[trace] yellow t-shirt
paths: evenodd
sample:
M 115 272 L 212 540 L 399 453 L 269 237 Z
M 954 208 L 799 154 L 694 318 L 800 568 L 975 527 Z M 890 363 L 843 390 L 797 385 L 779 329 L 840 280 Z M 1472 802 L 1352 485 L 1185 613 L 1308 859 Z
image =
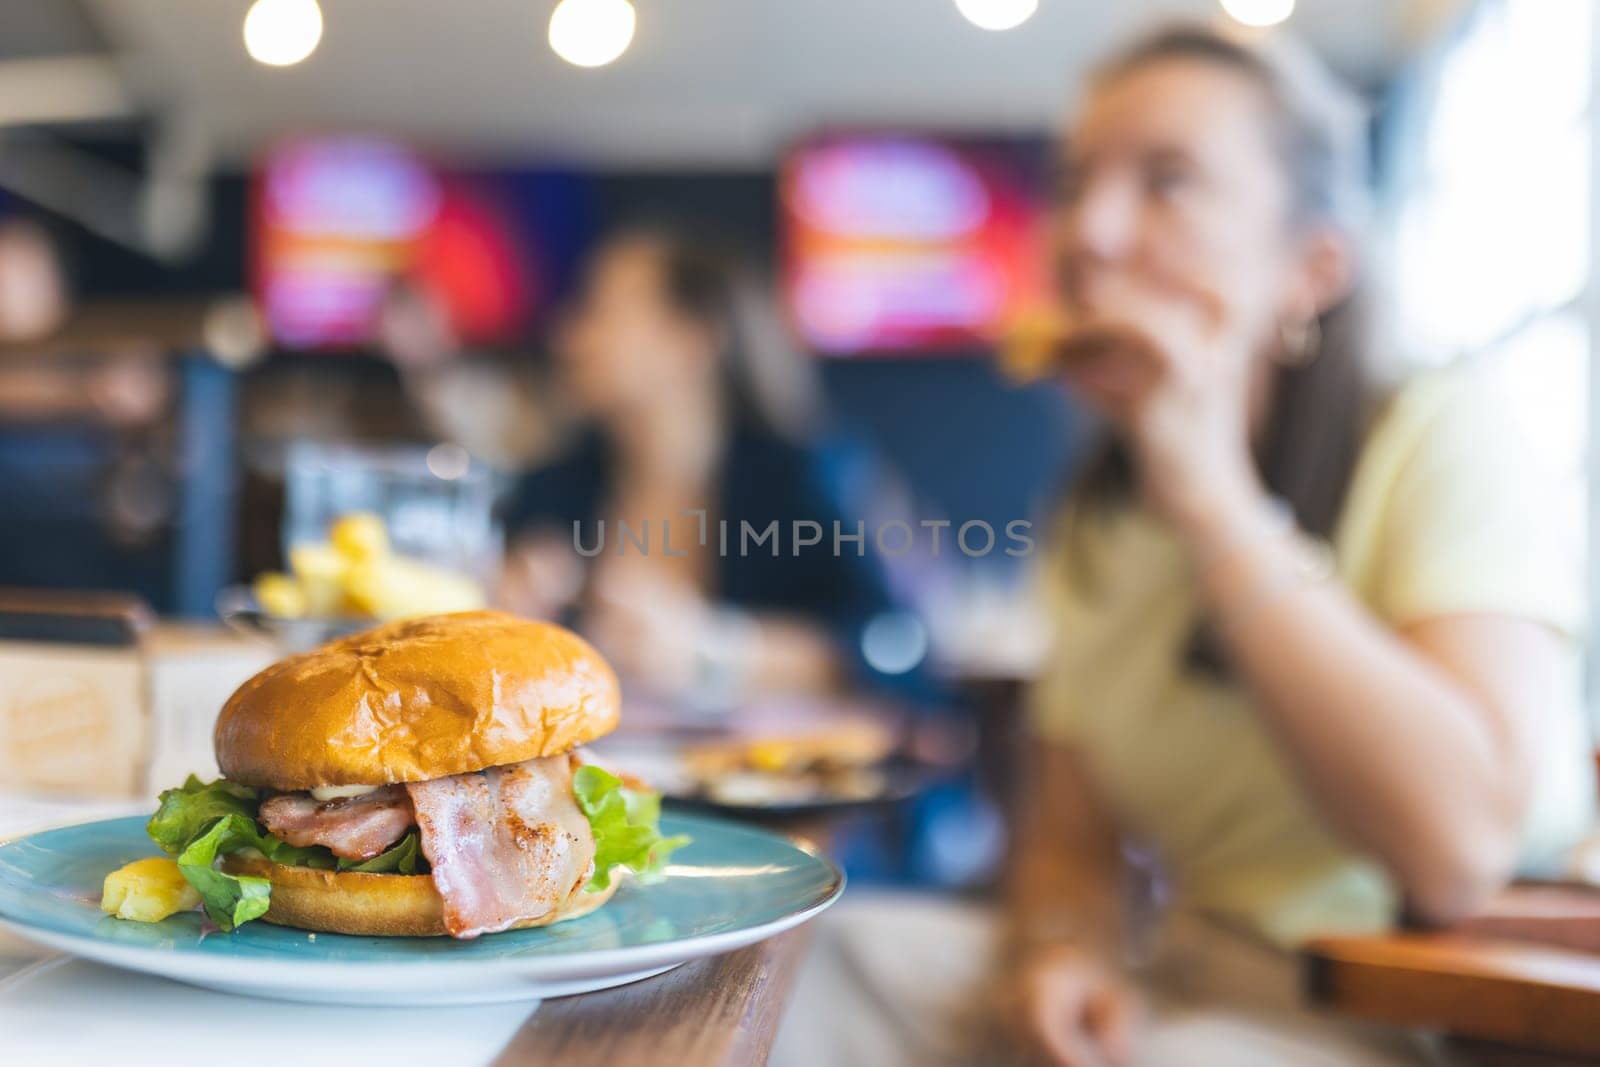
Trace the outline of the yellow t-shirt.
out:
M 1076 748 L 1125 833 L 1154 847 L 1173 886 L 1176 903 L 1243 925 L 1278 944 L 1291 945 L 1317 933 L 1379 930 L 1394 921 L 1399 901 L 1394 887 L 1378 863 L 1355 852 L 1321 823 L 1239 684 L 1189 669 L 1184 659 L 1197 617 L 1196 594 L 1180 544 L 1153 516 L 1133 510 L 1092 528 L 1081 548 L 1096 579 L 1087 597 L 1070 581 L 1066 551 L 1053 554 L 1045 569 L 1048 606 L 1057 631 L 1053 652 L 1030 698 L 1030 717 L 1038 735 Z M 1380 619 L 1395 625 L 1456 613 L 1496 613 L 1547 623 L 1569 639 L 1565 700 L 1549 712 L 1524 838 L 1524 867 L 1546 871 L 1588 828 L 1594 813 L 1593 746 L 1581 702 L 1581 643 L 1584 603 L 1581 475 L 1576 463 L 1562 467 L 1535 446 L 1485 374 L 1443 371 L 1414 380 L 1392 399 L 1364 445 L 1333 541 L 1340 577 Z

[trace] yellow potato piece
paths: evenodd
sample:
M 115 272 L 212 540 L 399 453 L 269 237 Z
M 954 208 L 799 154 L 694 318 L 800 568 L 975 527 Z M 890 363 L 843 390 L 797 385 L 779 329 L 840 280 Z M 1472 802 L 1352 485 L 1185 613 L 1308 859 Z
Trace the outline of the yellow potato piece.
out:
M 352 567 L 349 573 L 346 589 L 352 603 L 365 613 L 384 620 L 479 609 L 485 605 L 482 587 L 468 576 L 434 567 L 404 557 L 387 557 L 367 561 Z
M 258 577 L 254 583 L 254 592 L 262 608 L 270 615 L 280 618 L 297 618 L 305 616 L 309 609 L 309 599 L 303 586 L 292 576 L 276 572 L 269 572 Z
M 486 604 L 482 586 L 470 576 L 423 563 L 415 559 L 390 554 L 386 531 L 378 517 L 367 513 L 351 513 L 334 524 L 331 543 L 305 542 L 289 549 L 290 575 L 265 574 L 256 582 L 257 597 L 268 612 L 279 617 L 318 617 L 363 616 L 384 620 L 480 609 Z
M 200 903 L 199 894 L 183 877 L 176 863 L 166 857 L 153 857 L 132 862 L 106 876 L 103 888 L 101 910 L 122 919 L 143 922 L 158 922 L 177 912 L 194 908 Z
M 327 580 L 337 581 L 342 578 L 349 565 L 348 560 L 330 544 L 323 542 L 302 542 L 291 547 L 288 554 L 291 572 L 302 581 Z
M 356 512 L 342 516 L 331 528 L 329 538 L 332 547 L 347 560 L 353 563 L 368 560 L 387 555 L 389 551 L 389 540 L 383 521 L 377 515 L 366 512 Z
M 348 559 L 327 543 L 302 543 L 289 548 L 289 560 L 291 569 L 306 597 L 306 611 L 309 615 L 323 617 L 344 614 L 345 582 L 350 566 Z

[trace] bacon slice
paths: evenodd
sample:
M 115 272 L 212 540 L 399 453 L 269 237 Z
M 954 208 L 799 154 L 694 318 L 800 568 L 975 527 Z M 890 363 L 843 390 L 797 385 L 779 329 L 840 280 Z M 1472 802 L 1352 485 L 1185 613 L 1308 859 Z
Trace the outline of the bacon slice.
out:
M 549 916 L 579 892 L 592 873 L 595 845 L 588 821 L 578 807 L 572 789 L 572 765 L 565 754 L 446 778 L 407 784 L 418 822 L 422 850 L 431 864 L 434 883 L 444 901 L 445 927 L 454 938 L 471 938 Z
M 410 798 L 403 785 L 389 785 L 359 796 L 319 802 L 306 793 L 280 794 L 262 802 L 259 819 L 276 838 L 298 847 L 323 846 L 342 858 L 359 861 L 369 859 L 379 854 L 400 838 L 416 821 Z

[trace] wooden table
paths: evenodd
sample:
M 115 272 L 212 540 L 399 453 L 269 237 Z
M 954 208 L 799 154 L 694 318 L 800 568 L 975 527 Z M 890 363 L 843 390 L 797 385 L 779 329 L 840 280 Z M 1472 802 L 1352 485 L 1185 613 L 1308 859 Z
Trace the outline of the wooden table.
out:
M 1512 937 L 1503 926 L 1493 934 L 1471 929 L 1435 933 L 1407 932 L 1379 936 L 1326 938 L 1312 942 L 1306 949 L 1308 990 L 1314 1002 L 1356 1018 L 1445 1032 L 1472 1062 L 1483 1064 L 1547 1064 L 1600 1062 L 1600 954 Z
M 549 1065 L 624 1067 L 708 1067 L 758 1065 L 766 1061 L 809 939 L 808 929 L 803 927 L 727 955 L 690 963 L 659 976 L 616 989 L 547 1001 L 533 1014 L 497 1060 L 497 1067 L 543 1067 Z

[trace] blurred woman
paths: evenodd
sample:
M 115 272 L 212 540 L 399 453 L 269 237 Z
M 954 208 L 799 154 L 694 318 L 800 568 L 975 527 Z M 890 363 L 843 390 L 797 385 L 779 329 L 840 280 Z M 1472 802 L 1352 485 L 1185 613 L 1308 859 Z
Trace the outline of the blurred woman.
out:
M 591 428 L 565 458 L 525 479 L 507 523 L 522 536 L 507 565 L 500 598 L 515 610 L 549 616 L 576 609 L 581 625 L 627 676 L 664 695 L 717 702 L 745 692 L 818 690 L 833 686 L 857 660 L 861 630 L 889 607 L 880 575 L 852 546 L 836 553 L 832 538 L 836 521 L 852 532 L 835 488 L 837 471 L 816 448 L 816 390 L 803 365 L 784 345 L 754 288 L 730 262 L 687 236 L 666 230 L 638 229 L 615 234 L 595 252 L 556 345 L 564 396 Z M 815 522 L 825 535 L 815 546 L 793 544 L 793 522 Z M 745 524 L 759 536 L 775 521 L 779 540 L 753 543 L 742 535 Z
M 901 903 L 841 913 L 824 942 L 775 1062 L 1000 1062 L 999 1045 L 963 1049 L 951 1031 L 962 1004 L 984 1003 L 1020 1052 L 1048 1063 L 1398 1063 L 1417 1054 L 1403 1035 L 1329 1020 L 1304 1009 L 1291 949 L 1313 934 L 1383 930 L 1401 919 L 1444 924 L 1473 912 L 1520 868 L 1548 870 L 1587 827 L 1593 811 L 1592 754 L 1579 705 L 1580 545 L 1562 487 L 1475 372 L 1440 374 L 1382 396 L 1373 386 L 1357 241 L 1365 167 L 1358 110 L 1310 57 L 1183 28 L 1148 39 L 1098 72 L 1063 142 L 1056 242 L 1062 327 L 1057 353 L 1067 385 L 1107 422 L 1107 445 L 1072 495 L 1050 581 L 1058 645 L 1032 695 L 1033 767 L 1022 789 L 1004 917 Z M 1153 931 L 1143 931 L 1127 891 L 1129 854 L 1153 856 L 1167 902 Z M 841 1022 L 850 995 L 820 992 L 835 983 L 884 1010 Z M 807 1044 L 804 1012 L 835 1011 Z

